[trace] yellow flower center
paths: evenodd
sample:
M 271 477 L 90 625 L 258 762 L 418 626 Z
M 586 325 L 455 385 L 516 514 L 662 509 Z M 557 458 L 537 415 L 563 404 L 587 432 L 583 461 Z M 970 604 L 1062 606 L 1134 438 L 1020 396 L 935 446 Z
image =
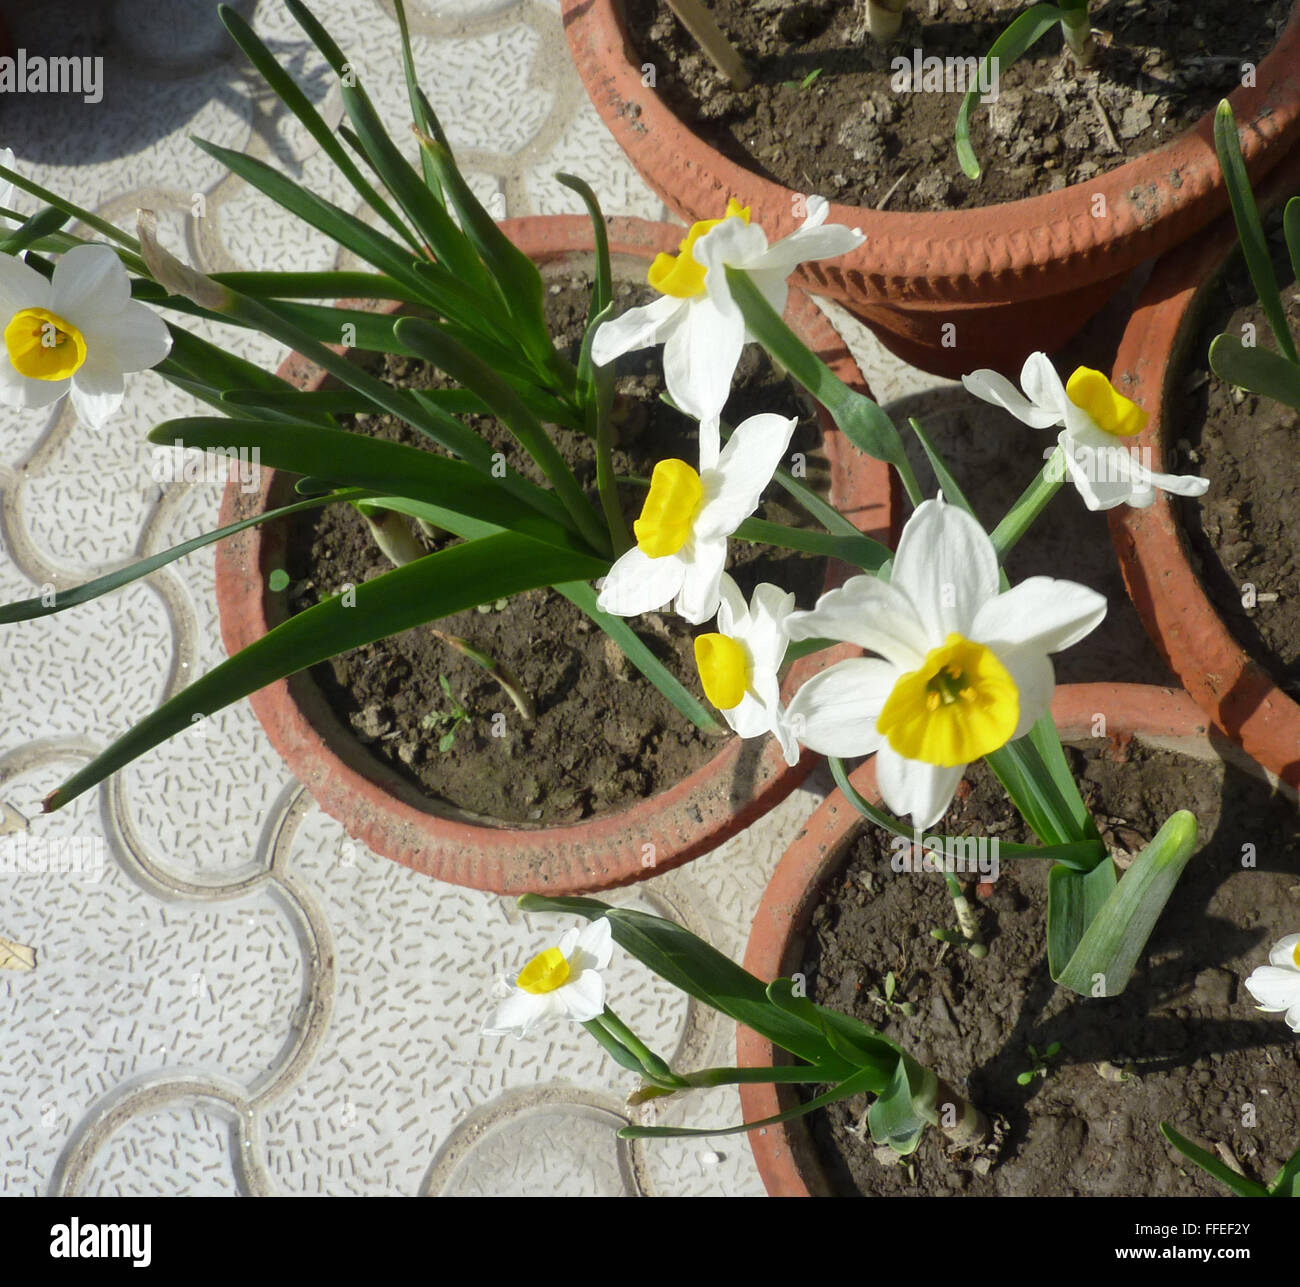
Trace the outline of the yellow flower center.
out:
M 543 994 L 555 991 L 567 981 L 570 975 L 570 966 L 563 953 L 555 946 L 538 954 L 524 968 L 517 978 L 517 987 L 531 994 Z
M 703 489 L 699 474 L 689 465 L 677 458 L 657 462 L 652 475 L 650 488 L 640 517 L 634 521 L 633 528 L 639 548 L 650 558 L 659 558 L 677 553 L 689 539 L 693 521 L 701 505 Z
M 694 652 L 704 692 L 711 703 L 720 710 L 729 710 L 740 704 L 750 683 L 752 669 L 747 649 L 739 641 L 720 633 L 708 633 L 697 637 L 694 642 Z
M 1014 732 L 1020 716 L 1018 689 L 1005 668 L 990 649 L 951 632 L 943 645 L 928 652 L 921 669 L 902 675 L 896 682 L 876 723 L 892 749 L 905 758 L 945 767 L 963 766 L 1004 745 Z
M 1067 398 L 1090 416 L 1099 428 L 1112 435 L 1123 437 L 1133 436 L 1141 432 L 1149 418 L 1144 410 L 1118 392 L 1102 372 L 1079 366 L 1069 378 L 1066 388 Z
M 5 328 L 4 340 L 13 367 L 24 377 L 50 381 L 61 380 L 72 375 L 85 362 L 86 346 L 81 332 L 61 317 L 42 308 L 27 308 L 16 313 Z
M 1292 953 L 1293 961 L 1297 968 L 1300 969 L 1300 941 L 1298 941 Z
M 701 237 L 730 217 L 737 216 L 749 223 L 750 207 L 740 207 L 735 198 L 730 198 L 723 218 L 696 222 L 691 227 L 686 238 L 680 243 L 678 256 L 661 253 L 657 255 L 648 272 L 648 283 L 661 293 L 679 298 L 690 298 L 699 294 L 705 289 L 705 267 L 696 261 L 693 252 L 695 244 Z

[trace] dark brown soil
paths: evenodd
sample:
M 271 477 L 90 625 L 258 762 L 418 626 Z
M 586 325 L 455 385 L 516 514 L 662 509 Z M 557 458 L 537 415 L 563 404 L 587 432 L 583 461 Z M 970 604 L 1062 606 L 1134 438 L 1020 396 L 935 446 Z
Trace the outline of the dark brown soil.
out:
M 1277 352 L 1277 345 L 1240 259 L 1210 290 L 1201 330 L 1166 395 L 1202 472 L 1213 481 L 1200 503 L 1182 502 L 1180 510 L 1196 567 L 1212 602 L 1236 638 L 1291 693 L 1300 694 L 1300 486 L 1300 413 L 1279 403 L 1228 385 L 1211 372 L 1207 356 L 1211 341 L 1220 332 L 1242 337 L 1246 325 L 1254 325 L 1257 344 Z M 1300 297 L 1290 270 L 1282 271 L 1284 253 L 1276 260 L 1292 335 L 1300 335 Z
M 433 623 L 495 659 L 533 700 L 536 719 L 526 723 L 493 678 L 424 627 L 332 659 L 310 672 L 333 708 L 376 755 L 437 798 L 486 818 L 544 824 L 575 820 L 618 808 L 672 786 L 716 754 L 723 737 L 702 733 L 682 717 L 591 620 L 556 592 L 544 588 Z M 392 569 L 352 507 L 337 506 L 301 517 L 293 542 L 291 604 L 299 612 L 348 583 L 358 584 Z M 670 456 L 697 460 L 695 423 L 661 404 L 660 348 L 620 359 L 618 388 L 623 404 L 616 472 L 648 475 L 657 460 Z M 762 351 L 747 345 L 726 416 L 732 424 L 762 410 L 803 417 L 790 450 L 807 454 L 809 480 L 825 487 L 818 426 L 787 381 L 778 380 Z M 807 607 L 814 601 L 824 575 L 823 561 L 733 541 L 730 570 L 746 592 L 763 579 L 796 589 Z M 644 641 L 702 701 L 689 627 L 668 610 L 631 621 Z M 549 310 L 556 339 L 576 346 L 585 320 L 591 282 L 580 277 L 551 281 Z M 553 431 L 562 453 L 594 496 L 594 461 L 589 438 L 559 427 Z M 535 482 L 542 476 L 506 429 L 488 417 L 468 417 L 468 421 Z M 386 379 L 403 387 L 438 387 L 443 377 L 420 363 L 388 354 L 380 367 Z M 350 427 L 438 451 L 426 438 L 389 417 L 357 417 Z M 802 515 L 772 498 L 759 512 L 776 521 L 801 525 Z M 627 486 L 623 494 L 629 520 L 639 513 L 645 490 Z M 640 302 L 640 287 L 618 285 L 624 307 Z M 456 703 L 470 715 L 453 727 Z
M 1022 0 L 913 0 L 898 40 L 882 49 L 865 33 L 863 0 L 714 0 L 709 9 L 752 68 L 755 84 L 738 94 L 722 79 L 662 0 L 623 0 L 637 62 L 655 66 L 655 89 L 676 114 L 712 146 L 747 168 L 798 192 L 812 192 L 858 206 L 907 210 L 966 208 L 1006 202 L 1080 183 L 1162 145 L 1184 131 L 1240 83 L 1242 62 L 1258 64 L 1271 48 L 1292 7 L 1289 0 L 1204 0 L 1193 9 L 1175 0 L 1115 0 L 1094 5 L 1092 21 L 1104 50 L 1098 69 L 1080 73 L 1063 54 L 1058 28 L 1001 74 L 996 101 L 972 109 L 971 140 L 984 172 L 979 181 L 968 180 L 957 162 L 952 138 L 963 92 L 899 92 L 892 61 L 898 57 L 981 58 L 1011 19 L 1028 7 Z
M 1300 1044 L 1279 1017 L 1260 1014 L 1242 984 L 1276 940 L 1300 926 L 1300 875 L 1295 858 L 1300 826 L 1293 809 L 1256 778 L 1174 753 L 1102 742 L 1070 753 L 1086 796 L 1111 844 L 1136 849 L 1179 807 L 1194 809 L 1202 844 L 1187 867 L 1124 994 L 1110 999 L 1083 999 L 1052 984 L 1045 944 L 1047 864 L 1004 860 L 991 894 L 975 901 L 989 952 L 983 961 L 933 940 L 929 930 L 954 928 L 952 903 L 939 873 L 894 873 L 887 836 L 869 827 L 853 845 L 814 916 L 804 967 L 816 998 L 882 1029 L 991 1115 L 1001 1115 L 1009 1126 L 999 1160 L 985 1172 L 968 1156 L 948 1153 L 941 1133 L 927 1130 L 917 1151 L 902 1165 L 875 1160 L 872 1145 L 853 1134 L 867 1103 L 847 1100 L 811 1115 L 818 1152 L 837 1192 L 870 1195 L 1210 1195 L 1224 1191 L 1163 1142 L 1161 1120 L 1212 1150 L 1227 1148 L 1247 1174 L 1268 1181 L 1300 1142 L 1300 1116 L 1293 1090 L 1300 1071 Z M 1031 839 L 992 776 L 981 764 L 968 777 L 969 790 L 944 820 L 944 833 L 995 836 L 1004 842 Z M 873 999 L 889 970 L 900 980 L 894 1000 L 916 1006 L 915 1018 L 889 1013 Z M 1052 1042 L 1061 1049 L 1026 1087 L 1016 1080 Z M 1243 844 L 1255 845 L 1257 867 L 1243 868 Z

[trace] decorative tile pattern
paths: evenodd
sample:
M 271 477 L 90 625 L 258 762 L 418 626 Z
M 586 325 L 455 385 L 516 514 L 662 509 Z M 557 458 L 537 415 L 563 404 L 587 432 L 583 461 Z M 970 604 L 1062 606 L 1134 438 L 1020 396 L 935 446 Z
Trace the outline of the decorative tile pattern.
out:
M 209 549 L 75 612 L 8 629 L 0 704 L 0 843 L 24 835 L 34 866 L 0 873 L 0 934 L 36 947 L 35 970 L 0 974 L 6 1056 L 0 1069 L 0 1185 L 5 1193 L 184 1194 L 754 1194 L 762 1191 L 745 1139 L 619 1142 L 633 1081 L 576 1026 L 537 1031 L 524 1040 L 480 1037 L 493 981 L 563 932 L 558 917 L 521 915 L 509 900 L 433 883 L 354 844 L 292 781 L 244 703 L 213 716 L 52 817 L 39 817 L 39 798 L 132 723 L 222 659 Z M 126 228 L 140 205 L 157 210 L 164 245 L 207 271 L 359 266 L 236 179 L 188 140 L 191 133 L 255 155 L 371 222 L 372 217 L 296 120 L 276 106 L 201 3 L 160 0 L 145 8 L 120 0 L 84 38 L 107 51 L 105 96 L 93 109 L 61 99 L 7 101 L 3 129 L 25 172 Z M 550 176 L 561 168 L 589 178 L 610 214 L 664 215 L 597 120 L 569 63 L 554 0 L 410 0 L 416 59 L 478 195 L 500 216 L 582 209 Z M 210 528 L 220 499 L 218 479 L 163 478 L 147 430 L 198 405 L 151 374 L 131 377 L 125 407 L 101 435 L 83 429 L 68 406 L 30 416 L 0 408 L 0 594 L 5 602 L 69 586 Z M 738 958 L 762 890 L 781 853 L 828 785 L 820 777 L 751 830 L 691 865 L 612 899 L 680 919 Z M 658 1052 L 687 1068 L 734 1061 L 732 1028 L 617 954 L 607 981 L 616 1008 Z M 409 110 L 396 62 L 397 30 L 389 0 L 317 0 L 314 9 L 354 60 L 381 114 L 399 129 Z M 238 5 L 330 122 L 342 107 L 318 56 L 278 2 L 242 0 Z M 726 1088 L 637 1109 L 644 1121 L 730 1124 L 739 1118 L 738 1095 Z M 245 331 L 184 319 L 189 328 L 229 350 L 273 368 L 284 346 Z M 48 0 L 49 32 L 71 22 L 69 0 Z M 877 361 L 889 397 L 914 390 Z

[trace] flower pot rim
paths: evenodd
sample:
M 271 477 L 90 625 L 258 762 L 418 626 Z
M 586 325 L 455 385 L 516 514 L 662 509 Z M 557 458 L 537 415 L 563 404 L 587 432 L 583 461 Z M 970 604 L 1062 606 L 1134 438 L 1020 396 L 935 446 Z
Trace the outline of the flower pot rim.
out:
M 324 810 L 375 851 L 440 880 L 496 893 L 579 893 L 628 884 L 676 867 L 714 848 L 778 804 L 809 774 L 818 757 L 806 751 L 796 766 L 787 766 L 776 739 L 748 743 L 733 734 L 707 763 L 664 791 L 619 810 L 577 822 L 535 827 L 485 825 L 438 815 L 410 801 L 420 793 L 401 776 L 369 755 L 365 773 L 331 745 L 331 738 L 348 733 L 336 718 L 323 721 L 336 727 L 322 731 L 312 723 L 291 691 L 292 680 L 282 680 L 250 696 L 250 703 L 279 754 Z M 223 641 L 231 654 L 262 636 L 268 628 L 265 581 L 258 573 L 264 543 L 260 526 L 220 542 L 217 551 L 217 594 Z M 835 502 L 865 530 L 889 530 L 896 509 L 896 494 L 887 467 L 851 449 L 823 411 L 819 411 Z M 500 222 L 507 235 L 539 264 L 592 250 L 592 228 L 585 216 L 537 216 Z M 790 310 L 809 345 L 850 382 L 865 383 L 845 345 L 809 297 L 792 284 Z M 631 218 L 608 219 L 611 253 L 644 259 L 675 248 L 683 234 L 679 227 Z M 263 508 L 277 471 L 267 470 L 257 497 L 241 496 L 237 478 L 228 483 L 222 506 L 223 524 L 243 505 Z M 280 376 L 301 388 L 324 379 L 324 372 L 293 352 L 281 363 Z M 796 664 L 800 678 L 812 672 L 806 659 Z
M 832 202 L 828 220 L 859 228 L 867 235 L 863 246 L 829 265 L 805 264 L 798 270 L 802 281 L 842 297 L 846 278 L 867 299 L 901 294 L 902 301 L 923 306 L 967 300 L 977 290 L 988 299 L 1018 300 L 1057 294 L 1085 280 L 1118 277 L 1206 223 L 1228 205 L 1213 148 L 1213 111 L 1176 138 L 1095 178 L 1054 191 L 1001 204 L 940 212 L 881 211 Z M 753 206 L 770 237 L 782 236 L 796 225 L 788 188 L 745 168 L 702 141 L 643 81 L 623 19 L 621 0 L 561 0 L 563 21 L 573 57 L 598 113 L 636 167 L 671 207 L 722 208 L 729 195 Z M 1228 96 L 1245 137 L 1242 151 L 1254 179 L 1266 159 L 1279 157 L 1278 143 L 1300 136 L 1300 2 L 1296 1 L 1273 49 L 1257 64 L 1254 87 L 1238 85 Z M 673 188 L 656 176 L 649 160 L 655 152 L 671 159 Z M 1040 270 L 1050 260 L 1068 268 L 1071 280 L 1063 283 Z M 1092 215 L 1097 196 L 1105 198 L 1105 217 Z M 676 200 L 676 192 L 688 189 L 698 200 Z
M 1147 509 L 1116 508 L 1107 517 L 1126 587 L 1148 633 L 1182 683 L 1214 724 L 1293 791 L 1300 787 L 1300 704 L 1287 695 L 1236 639 L 1209 598 L 1193 566 L 1180 519 L 1169 496 L 1158 491 L 1155 503 Z M 1126 328 L 1111 375 L 1114 383 L 1149 412 L 1148 424 L 1136 441 L 1158 462 L 1166 459 L 1166 390 L 1171 373 L 1179 370 L 1200 320 L 1201 307 L 1237 245 L 1236 227 L 1227 215 L 1202 236 L 1159 262 Z M 1282 201 L 1300 186 L 1300 149 L 1262 183 L 1256 195 L 1262 209 Z
M 866 821 L 836 788 L 817 809 L 783 855 L 763 894 L 746 947 L 743 968 L 766 982 L 778 978 L 788 967 L 788 953 L 817 900 L 816 889 L 822 877 L 839 864 L 843 851 Z M 1089 683 L 1058 686 L 1051 711 L 1064 740 L 1090 739 L 1097 714 L 1106 714 L 1108 735 L 1113 739 L 1130 736 L 1159 745 L 1205 741 L 1211 731 L 1204 714 L 1185 692 L 1153 685 Z M 803 1118 L 746 1132 L 759 1170 L 770 1197 L 827 1196 L 832 1192 L 817 1160 L 812 1138 Z M 754 1083 L 739 1086 L 744 1121 L 758 1121 L 782 1111 L 775 1085 Z M 740 1067 L 771 1066 L 775 1054 L 772 1044 L 748 1028 L 737 1025 L 737 1060 Z M 868 799 L 877 799 L 874 756 L 849 775 L 852 785 Z

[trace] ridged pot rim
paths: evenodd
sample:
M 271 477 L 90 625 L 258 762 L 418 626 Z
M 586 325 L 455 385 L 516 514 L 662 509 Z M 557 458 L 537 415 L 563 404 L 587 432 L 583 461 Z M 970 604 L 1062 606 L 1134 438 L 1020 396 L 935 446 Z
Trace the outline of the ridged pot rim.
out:
M 982 302 L 1010 302 L 1058 294 L 1072 286 L 1116 277 L 1191 235 L 1228 206 L 1213 146 L 1213 112 L 1176 138 L 1097 177 L 1053 192 L 996 205 L 941 212 L 882 211 L 832 202 L 828 220 L 862 229 L 867 239 L 859 249 L 828 263 L 809 263 L 798 269 L 801 281 L 835 296 L 923 303 L 979 297 Z M 744 168 L 698 138 L 643 81 L 617 0 L 561 0 L 563 19 L 573 58 L 595 107 L 635 167 L 676 213 L 688 220 L 718 216 L 730 196 L 755 207 L 755 217 L 774 240 L 797 227 L 789 188 Z M 1270 53 L 1257 65 L 1254 86 L 1239 85 L 1228 97 L 1243 135 L 1243 151 L 1252 179 L 1258 179 L 1300 134 L 1300 3 L 1296 4 Z M 1104 217 L 1094 216 L 1098 196 L 1104 198 Z

